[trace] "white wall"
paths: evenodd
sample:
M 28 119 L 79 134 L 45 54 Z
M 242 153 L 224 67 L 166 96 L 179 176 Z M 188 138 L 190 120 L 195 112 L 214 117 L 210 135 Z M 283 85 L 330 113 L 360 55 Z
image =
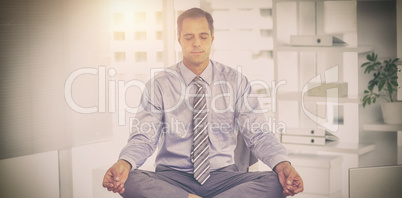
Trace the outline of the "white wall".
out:
M 0 197 L 5 198 L 55 198 L 59 197 L 59 183 L 58 160 L 58 154 L 56 150 L 48 152 L 0 160 L 0 168 L 1 172 L 0 183 Z
M 401 59 L 402 59 L 402 0 L 397 0 L 397 57 Z M 398 141 L 397 139 L 398 147 L 398 164 L 402 164 L 402 131 L 399 131 L 398 134 Z M 402 91 L 401 87 L 398 91 Z M 402 85 L 399 86 L 402 87 Z
M 400 58 L 402 58 L 402 0 L 397 0 L 397 56 Z

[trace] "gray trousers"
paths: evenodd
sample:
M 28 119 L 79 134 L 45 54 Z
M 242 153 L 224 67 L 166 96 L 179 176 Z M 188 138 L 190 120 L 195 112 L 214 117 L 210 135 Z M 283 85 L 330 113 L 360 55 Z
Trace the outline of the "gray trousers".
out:
M 135 170 L 129 173 L 128 179 L 125 184 L 125 191 L 121 196 L 129 198 L 187 198 L 190 193 L 206 198 L 208 197 L 225 198 L 249 198 L 256 197 L 261 198 L 265 197 L 274 198 L 279 198 L 284 197 L 282 187 L 279 182 L 277 174 L 273 171 L 259 172 L 249 172 L 243 173 L 238 171 L 236 165 L 231 165 L 211 172 L 210 178 L 201 186 L 194 178 L 192 174 L 182 172 L 163 166 L 158 165 L 155 172 L 139 170 Z

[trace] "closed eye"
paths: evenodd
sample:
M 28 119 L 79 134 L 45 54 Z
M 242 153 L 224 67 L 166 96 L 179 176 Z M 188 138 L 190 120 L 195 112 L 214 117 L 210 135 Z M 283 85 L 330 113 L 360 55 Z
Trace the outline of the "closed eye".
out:
M 182 36 L 185 38 L 183 39 L 190 40 L 195 36 L 192 34 L 186 34 Z
M 200 36 L 201 39 L 208 39 L 209 35 L 208 33 L 201 33 Z

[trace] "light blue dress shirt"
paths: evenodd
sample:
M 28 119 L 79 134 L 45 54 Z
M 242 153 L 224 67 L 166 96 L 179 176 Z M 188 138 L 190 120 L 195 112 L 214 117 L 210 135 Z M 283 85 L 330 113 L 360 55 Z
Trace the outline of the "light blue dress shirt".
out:
M 160 72 L 148 82 L 141 101 L 141 109 L 137 112 L 132 125 L 132 131 L 127 144 L 122 150 L 119 158 L 128 161 L 132 166 L 132 170 L 141 166 L 150 155 L 158 148 L 155 165 L 164 165 L 183 172 L 193 173 L 193 165 L 190 160 L 193 134 L 192 129 L 192 119 L 193 115 L 192 108 L 196 88 L 193 82 L 196 75 L 181 62 Z M 250 84 L 246 77 L 239 72 L 218 62 L 212 60 L 200 76 L 206 82 L 206 96 L 208 111 L 208 128 L 210 149 L 209 154 L 211 171 L 234 164 L 234 150 L 236 146 L 238 132 L 242 133 L 246 144 L 255 156 L 271 168 L 283 161 L 288 161 L 286 150 L 280 143 L 273 133 L 266 128 L 267 120 L 263 113 L 255 111 L 260 109 L 258 98 L 249 96 L 252 92 Z

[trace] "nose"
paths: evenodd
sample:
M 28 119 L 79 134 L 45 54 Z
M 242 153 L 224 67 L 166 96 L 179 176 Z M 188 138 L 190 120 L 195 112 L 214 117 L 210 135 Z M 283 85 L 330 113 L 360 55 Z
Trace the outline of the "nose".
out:
M 194 39 L 193 47 L 200 47 L 201 43 L 200 44 L 200 39 L 196 38 L 197 39 Z

